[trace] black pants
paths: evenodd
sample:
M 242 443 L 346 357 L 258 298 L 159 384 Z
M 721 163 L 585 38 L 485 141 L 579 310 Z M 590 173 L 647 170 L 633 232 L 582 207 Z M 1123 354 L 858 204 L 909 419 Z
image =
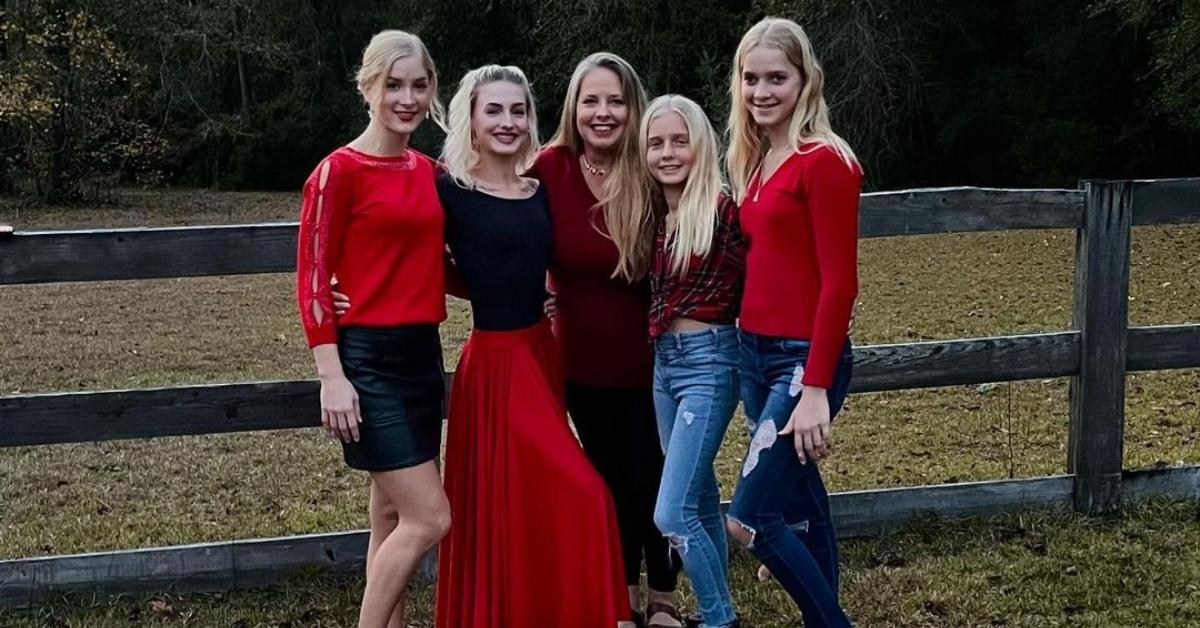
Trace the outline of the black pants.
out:
M 671 591 L 675 589 L 681 562 L 654 523 L 653 516 L 664 460 L 658 437 L 651 388 L 635 389 L 589 386 L 567 382 L 566 397 L 568 409 L 586 454 L 606 482 L 614 499 L 620 529 L 627 585 L 639 585 L 643 557 L 646 565 L 648 587 L 656 591 Z

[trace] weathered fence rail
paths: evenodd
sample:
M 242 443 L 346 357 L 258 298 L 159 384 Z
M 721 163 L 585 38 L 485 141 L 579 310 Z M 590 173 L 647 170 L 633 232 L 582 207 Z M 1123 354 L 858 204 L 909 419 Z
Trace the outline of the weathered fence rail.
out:
M 253 225 L 21 232 L 6 237 L 0 267 L 0 284 L 137 279 L 280 272 L 294 271 L 296 248 L 296 222 Z M 1084 193 L 1072 190 L 1000 190 L 973 188 L 943 188 L 864 194 L 860 234 L 864 237 L 1047 228 L 1078 228 L 1084 207 Z
M 1128 327 L 1130 229 L 1135 225 L 1200 223 L 1200 178 L 1151 181 L 1086 182 L 1077 190 L 1011 190 L 952 188 L 863 194 L 860 237 L 873 237 L 1027 229 L 1075 229 L 1077 236 L 1072 330 L 1049 333 L 856 347 L 853 393 L 1061 377 L 1071 377 L 1067 475 L 840 493 L 832 497 L 837 526 L 846 535 L 878 533 L 921 513 L 960 516 L 1020 508 L 1069 505 L 1089 514 L 1111 512 L 1123 499 L 1166 494 L 1200 499 L 1200 466 L 1147 470 L 1123 470 L 1124 389 L 1127 372 L 1200 367 L 1200 324 Z M 0 396 L 0 447 L 297 428 L 317 426 L 317 385 L 311 379 L 92 392 Z M 266 224 L 240 226 L 31 232 L 0 235 L 0 285 L 284 272 L 294 269 L 296 224 Z M 233 588 L 266 584 L 292 570 L 309 567 L 358 569 L 366 549 L 364 532 L 337 533 L 0 561 L 0 605 L 32 603 L 47 593 L 77 589 Z

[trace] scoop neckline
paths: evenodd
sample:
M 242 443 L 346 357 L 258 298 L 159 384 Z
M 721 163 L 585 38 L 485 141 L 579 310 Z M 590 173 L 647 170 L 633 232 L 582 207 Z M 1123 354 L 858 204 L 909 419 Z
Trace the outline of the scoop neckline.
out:
M 368 153 L 354 148 L 347 144 L 343 146 L 343 149 L 357 156 L 368 159 L 380 161 L 405 162 L 413 158 L 413 152 L 411 148 L 406 148 L 403 154 L 395 155 L 379 155 Z
M 477 186 L 473 186 L 470 190 L 493 199 L 504 201 L 510 201 L 517 202 L 530 200 L 537 196 L 542 187 L 541 182 L 535 178 L 527 177 L 533 180 L 535 184 L 533 192 L 526 196 L 520 197 L 508 197 L 502 196 L 485 191 L 481 189 Z

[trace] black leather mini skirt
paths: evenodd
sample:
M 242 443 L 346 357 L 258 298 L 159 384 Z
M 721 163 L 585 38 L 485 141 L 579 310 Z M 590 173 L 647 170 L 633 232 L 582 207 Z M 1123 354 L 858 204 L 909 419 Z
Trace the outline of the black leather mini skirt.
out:
M 412 467 L 435 458 L 439 455 L 445 390 L 441 344 L 437 324 L 415 324 L 392 327 L 344 327 L 339 330 L 338 349 L 344 373 L 357 391 L 362 419 L 359 442 L 342 443 L 345 463 L 352 468 L 370 471 L 384 471 Z

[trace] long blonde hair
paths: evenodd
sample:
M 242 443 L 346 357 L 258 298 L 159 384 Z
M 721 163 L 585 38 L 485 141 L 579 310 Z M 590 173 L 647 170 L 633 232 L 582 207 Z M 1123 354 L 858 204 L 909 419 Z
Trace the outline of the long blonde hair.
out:
M 583 141 L 576 123 L 576 111 L 583 79 L 592 71 L 599 68 L 610 70 L 618 76 L 628 109 L 626 125 L 614 163 L 604 182 L 604 193 L 598 204 L 602 208 L 605 229 L 601 231 L 614 242 L 618 251 L 618 263 L 613 275 L 632 281 L 643 278 L 649 269 L 652 245 L 645 226 L 651 223 L 650 198 L 651 183 L 639 148 L 637 132 L 646 103 L 645 91 L 636 72 L 628 62 L 613 53 L 599 52 L 588 56 L 577 65 L 571 78 L 563 105 L 558 129 L 548 144 L 567 148 L 574 156 L 583 152 Z
M 801 91 L 788 126 L 789 149 L 796 152 L 800 144 L 812 142 L 827 145 L 836 152 L 849 167 L 857 166 L 857 158 L 847 143 L 831 129 L 828 107 L 823 95 L 824 73 L 815 55 L 810 41 L 803 29 L 791 20 L 769 17 L 757 23 L 745 33 L 737 49 L 732 67 L 730 87 L 731 104 L 728 125 L 729 145 L 725 159 L 736 201 L 740 203 L 744 198 L 751 179 L 763 158 L 763 134 L 743 102 L 742 72 L 746 55 L 759 45 L 777 49 L 784 53 L 789 62 L 799 70 L 802 83 Z
M 364 50 L 361 64 L 355 76 L 355 81 L 364 98 L 373 89 L 379 90 L 374 102 L 370 103 L 372 107 L 376 106 L 382 97 L 382 90 L 378 89 L 385 83 L 387 75 L 395 61 L 414 55 L 419 55 L 429 78 L 432 96 L 427 117 L 445 131 L 445 109 L 438 96 L 438 86 L 437 73 L 433 60 L 421 39 L 416 35 L 400 30 L 384 30 L 374 35 Z
M 515 66 L 503 66 L 491 64 L 467 72 L 462 78 L 449 106 L 447 136 L 442 148 L 441 159 L 448 173 L 461 185 L 469 188 L 475 186 L 471 171 L 479 164 L 480 155 L 475 145 L 472 124 L 472 117 L 479 90 L 484 85 L 495 82 L 508 82 L 520 86 L 524 91 L 529 130 L 520 151 L 516 166 L 517 174 L 525 172 L 532 164 L 540 147 L 537 131 L 537 122 L 535 102 L 528 79 L 521 69 Z
M 693 160 L 690 171 L 672 221 L 668 221 L 666 247 L 670 253 L 672 272 L 683 273 L 692 255 L 707 256 L 711 248 L 718 216 L 719 202 L 722 186 L 716 133 L 707 116 L 697 103 L 681 95 L 667 94 L 656 98 L 650 103 L 642 120 L 639 136 L 643 156 L 647 154 L 649 128 L 651 121 L 669 112 L 677 113 L 683 120 L 688 131 Z

